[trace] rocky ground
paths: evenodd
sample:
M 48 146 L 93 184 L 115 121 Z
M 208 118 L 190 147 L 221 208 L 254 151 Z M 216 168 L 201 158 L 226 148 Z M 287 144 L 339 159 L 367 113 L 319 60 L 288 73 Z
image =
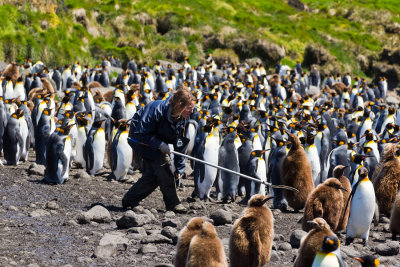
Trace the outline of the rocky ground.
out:
M 81 170 L 73 168 L 70 174 L 70 179 L 65 185 L 49 185 L 41 183 L 43 168 L 33 165 L 32 152 L 29 161 L 16 166 L 5 166 L 0 169 L 0 266 L 171 266 L 175 252 L 175 244 L 179 230 L 194 216 L 202 216 L 213 219 L 219 236 L 224 244 L 226 254 L 229 254 L 228 247 L 229 235 L 233 221 L 239 217 L 245 207 L 235 203 L 231 204 L 194 202 L 187 201 L 192 191 L 193 179 L 185 180 L 185 188 L 178 193 L 186 207 L 190 208 L 190 213 L 184 215 L 165 212 L 161 194 L 158 189 L 133 211 L 127 211 L 121 208 L 121 197 L 139 177 L 138 173 L 129 177 L 128 182 L 123 183 L 106 180 L 109 170 L 105 168 L 103 173 L 92 178 Z M 282 213 L 278 210 L 274 210 L 275 226 L 275 238 L 271 261 L 267 266 L 291 266 L 296 253 L 300 237 L 304 234 L 298 221 L 303 214 L 294 212 Z M 370 235 L 370 248 L 364 248 L 359 239 L 354 245 L 341 247 L 343 257 L 349 266 L 361 266 L 350 256 L 363 255 L 368 253 L 377 254 L 383 266 L 396 266 L 400 260 L 399 243 L 390 241 L 389 222 L 388 218 L 382 218 L 378 226 L 373 226 Z M 340 240 L 344 241 L 343 234 Z

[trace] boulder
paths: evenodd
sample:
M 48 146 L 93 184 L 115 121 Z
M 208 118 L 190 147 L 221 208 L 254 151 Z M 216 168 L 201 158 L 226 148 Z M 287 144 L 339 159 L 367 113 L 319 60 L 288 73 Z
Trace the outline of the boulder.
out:
M 307 5 L 306 5 L 299 0 L 288 0 L 288 5 L 289 5 L 301 11 L 308 11 L 308 9 Z
M 107 244 L 105 245 L 100 245 L 96 247 L 95 251 L 93 256 L 97 258 L 108 258 L 115 254 L 117 250 L 117 245 L 115 244 Z
M 272 62 L 277 62 L 284 58 L 286 54 L 285 48 L 277 45 L 266 40 L 259 40 L 255 45 L 255 50 L 260 58 L 265 61 Z
M 29 213 L 29 216 L 34 218 L 37 217 L 49 216 L 51 214 L 47 211 L 42 209 L 39 209 L 35 210 Z
M 114 232 L 106 233 L 101 239 L 99 243 L 100 246 L 104 246 L 110 244 L 114 244 L 118 247 L 119 246 L 121 246 L 126 249 L 127 245 L 128 247 L 129 240 L 124 236 L 127 236 L 123 233 L 119 232 Z
M 157 247 L 151 244 L 147 244 L 143 246 L 139 248 L 138 254 L 139 253 L 144 254 L 153 253 L 157 253 Z
M 210 214 L 210 218 L 214 221 L 214 225 L 218 226 L 219 225 L 231 224 L 232 222 L 232 213 L 227 211 L 223 209 L 218 209 Z
M 308 234 L 306 232 L 302 230 L 297 229 L 293 231 L 290 237 L 290 245 L 294 248 L 300 248 L 301 243 L 301 239 Z
M 322 66 L 323 65 L 334 59 L 330 54 L 328 50 L 326 50 L 323 46 L 315 44 L 310 44 L 305 48 L 303 65 L 307 67 L 312 65 L 315 64 Z
M 169 220 L 165 220 L 162 222 L 162 226 L 163 228 L 169 226 L 175 228 L 181 228 L 182 226 L 182 222 L 181 224 L 180 220 L 176 219 L 167 219 Z
M 100 205 L 96 205 L 88 211 L 87 212 L 83 212 L 79 215 L 78 215 L 77 219 L 79 223 L 88 223 L 92 221 L 98 223 L 107 223 L 111 222 L 111 215 L 109 211 L 104 207 Z
M 380 255 L 383 256 L 393 256 L 398 254 L 399 252 L 399 243 L 396 241 L 389 241 L 383 244 L 379 244 L 379 245 L 375 247 L 375 252 Z
M 132 227 L 136 227 L 145 225 L 150 219 L 147 215 L 141 214 L 135 214 L 133 211 L 129 210 L 118 220 L 116 222 L 118 228 L 123 229 L 127 229 Z
M 33 163 L 29 166 L 28 171 L 28 175 L 33 175 L 44 176 L 45 172 L 45 166 L 43 165 L 39 165 L 35 163 Z
M 141 243 L 145 244 L 152 243 L 158 243 L 156 244 L 163 243 L 171 243 L 171 239 L 161 234 L 152 234 L 154 235 L 150 235 L 141 240 Z

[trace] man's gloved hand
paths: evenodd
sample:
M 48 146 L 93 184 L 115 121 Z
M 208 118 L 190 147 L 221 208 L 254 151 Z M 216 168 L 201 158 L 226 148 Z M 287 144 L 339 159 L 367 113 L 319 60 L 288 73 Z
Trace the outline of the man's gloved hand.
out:
M 182 179 L 184 176 L 184 174 L 182 174 L 177 171 L 174 174 L 175 181 L 176 185 L 177 188 L 181 188 L 183 187 L 183 183 Z
M 166 154 L 170 154 L 171 152 L 169 147 L 168 144 L 167 144 L 163 142 L 162 142 L 159 147 L 159 149 L 162 153 Z

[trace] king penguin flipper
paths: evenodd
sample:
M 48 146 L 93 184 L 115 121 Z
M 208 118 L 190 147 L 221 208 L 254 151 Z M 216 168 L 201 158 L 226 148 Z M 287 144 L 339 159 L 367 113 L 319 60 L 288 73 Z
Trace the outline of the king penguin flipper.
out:
M 64 149 L 63 145 L 59 144 L 58 144 L 56 148 L 57 157 L 61 160 L 63 166 L 62 171 L 60 177 L 64 177 L 64 175 L 67 169 L 68 163 L 68 161 L 66 155 L 64 153 Z

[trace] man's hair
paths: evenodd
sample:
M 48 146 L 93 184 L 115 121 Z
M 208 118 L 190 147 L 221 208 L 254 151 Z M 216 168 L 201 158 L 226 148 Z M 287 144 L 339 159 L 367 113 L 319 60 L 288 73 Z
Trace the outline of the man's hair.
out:
M 171 107 L 172 107 L 172 111 L 171 116 L 175 118 L 180 116 L 184 108 L 192 103 L 192 101 L 196 101 L 195 97 L 187 87 L 183 85 L 180 85 L 176 91 L 174 93 L 170 101 Z

